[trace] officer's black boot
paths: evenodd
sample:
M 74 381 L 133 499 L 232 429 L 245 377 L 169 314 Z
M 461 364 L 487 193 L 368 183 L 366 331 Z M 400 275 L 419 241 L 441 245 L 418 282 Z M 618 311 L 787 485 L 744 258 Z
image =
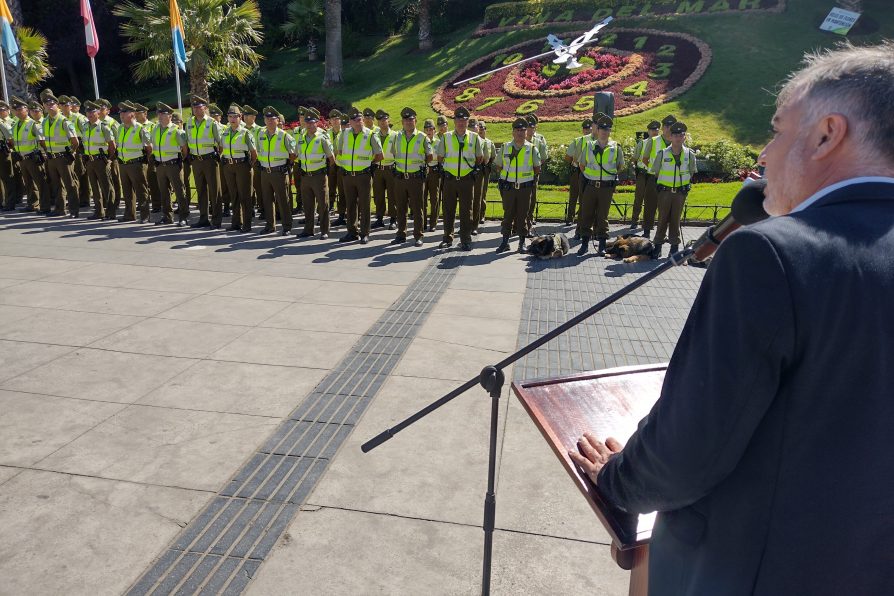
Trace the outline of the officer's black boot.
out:
M 678 252 L 679 252 L 679 244 L 671 244 L 670 247 L 669 255 L 672 255 Z
M 649 238 L 651 233 L 651 229 L 647 228 L 644 228 L 643 230 L 642 237 L 647 238 Z
M 576 255 L 581 256 L 587 253 L 589 247 L 590 237 L 586 236 L 582 236 L 580 247 Z
M 519 254 L 523 254 L 527 252 L 526 244 L 524 238 L 520 238 L 517 251 Z
M 602 238 L 598 240 L 598 250 L 597 252 L 598 256 L 603 256 L 605 255 L 606 243 L 606 239 Z
M 499 253 L 505 252 L 510 250 L 509 241 L 509 235 L 504 235 L 501 243 L 495 252 Z
M 651 256 L 652 259 L 658 259 L 661 257 L 662 249 L 662 245 L 663 244 L 659 243 L 655 244 L 650 256 Z

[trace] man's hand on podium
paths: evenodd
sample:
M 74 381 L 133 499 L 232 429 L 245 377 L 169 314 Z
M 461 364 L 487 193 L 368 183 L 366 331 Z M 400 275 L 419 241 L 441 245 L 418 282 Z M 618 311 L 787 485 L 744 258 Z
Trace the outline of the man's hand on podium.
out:
M 597 476 L 599 472 L 612 455 L 619 453 L 624 448 L 617 440 L 611 437 L 607 438 L 604 443 L 590 433 L 586 433 L 578 441 L 578 446 L 580 453 L 569 450 L 569 457 L 580 466 L 594 484 L 596 484 Z

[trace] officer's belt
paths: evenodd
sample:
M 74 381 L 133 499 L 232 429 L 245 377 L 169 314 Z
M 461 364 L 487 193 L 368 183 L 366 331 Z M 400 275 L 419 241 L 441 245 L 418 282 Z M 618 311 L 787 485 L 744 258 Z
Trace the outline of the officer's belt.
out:
M 473 176 L 475 172 L 470 172 L 461 176 L 457 176 L 445 171 L 446 176 L 454 180 L 464 180 Z
M 593 180 L 585 177 L 585 181 L 584 184 L 588 186 L 591 185 L 598 188 L 603 187 L 609 187 L 609 188 L 617 186 L 617 180 Z
M 363 175 L 370 175 L 372 170 L 371 166 L 363 170 L 351 171 L 344 168 L 343 167 L 344 175 L 353 177 Z
M 144 157 L 136 157 L 138 158 L 129 159 L 127 160 L 119 158 L 119 163 L 123 165 L 128 165 L 136 163 L 146 163 Z
M 675 187 L 658 184 L 657 189 L 661 191 L 665 191 L 673 193 L 688 193 L 691 188 L 691 185 L 687 185 L 679 186 Z
M 310 171 L 303 171 L 304 176 L 312 177 L 320 175 L 328 174 L 328 169 L 325 165 L 317 169 Z
M 248 161 L 248 157 L 234 158 L 222 157 L 221 160 L 223 164 L 228 165 L 240 164 L 244 163 Z
M 399 171 L 395 172 L 395 176 L 400 179 L 424 178 L 425 174 L 424 170 L 420 168 L 420 169 L 414 171 L 408 172 L 401 172 Z
M 277 165 L 265 166 L 261 165 L 259 166 L 261 170 L 267 173 L 288 173 L 288 165 L 285 163 Z
M 155 160 L 156 165 L 180 165 L 182 160 L 180 156 L 166 160 L 158 159 Z
M 67 156 L 67 152 L 63 151 L 64 152 L 47 152 L 47 156 L 50 158 L 62 158 Z
M 190 154 L 192 158 L 196 159 L 201 161 L 202 160 L 214 159 L 216 154 L 212 151 L 212 152 L 204 154 Z

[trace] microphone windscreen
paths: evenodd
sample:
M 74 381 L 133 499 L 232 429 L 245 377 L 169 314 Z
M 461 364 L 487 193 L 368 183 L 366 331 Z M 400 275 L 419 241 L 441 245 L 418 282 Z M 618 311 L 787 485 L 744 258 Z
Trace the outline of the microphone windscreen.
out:
M 734 198 L 731 205 L 731 213 L 737 224 L 744 225 L 749 225 L 770 217 L 763 208 L 763 203 L 765 198 L 764 191 L 766 184 L 766 179 L 755 180 L 744 185 L 739 191 Z

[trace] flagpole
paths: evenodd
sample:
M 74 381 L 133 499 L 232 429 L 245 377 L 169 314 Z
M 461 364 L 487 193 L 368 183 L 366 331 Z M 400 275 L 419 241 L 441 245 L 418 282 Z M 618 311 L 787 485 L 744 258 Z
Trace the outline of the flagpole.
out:
M 178 105 L 178 111 L 180 111 L 182 116 L 182 106 L 181 91 L 179 73 L 179 69 L 176 62 L 176 57 L 174 63 L 174 68 L 176 85 L 176 89 Z
M 95 60 L 92 56 L 90 59 L 94 86 L 95 94 L 95 98 L 98 100 L 100 97 L 98 86 L 97 73 L 95 64 Z
M 0 77 L 2 77 L 2 88 L 4 101 L 9 102 L 9 98 L 5 71 L 6 63 L 5 59 L 3 58 L 4 54 L 1 46 L 0 49 Z

